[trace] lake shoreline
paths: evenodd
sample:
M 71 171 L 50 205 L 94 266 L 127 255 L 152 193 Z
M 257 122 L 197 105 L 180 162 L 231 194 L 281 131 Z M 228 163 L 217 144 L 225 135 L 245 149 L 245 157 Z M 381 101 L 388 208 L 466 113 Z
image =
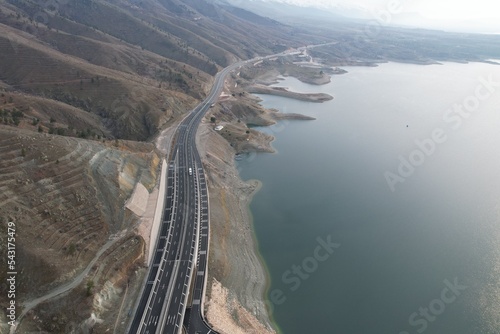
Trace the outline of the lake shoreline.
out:
M 277 334 L 283 333 L 278 323 L 273 316 L 273 310 L 274 306 L 268 297 L 271 288 L 272 280 L 271 274 L 267 264 L 260 250 L 259 241 L 255 227 L 254 217 L 251 209 L 251 205 L 254 198 L 261 189 L 263 185 L 262 181 L 257 179 L 243 180 L 241 174 L 237 173 L 239 180 L 243 182 L 256 182 L 259 184 L 250 195 L 243 199 L 248 212 L 248 221 L 244 222 L 245 225 L 251 226 L 253 235 L 254 249 L 255 254 L 259 259 L 262 268 L 265 275 L 265 282 L 262 295 L 262 299 L 266 306 L 266 312 L 270 322 Z M 321 103 L 334 99 L 331 95 L 319 93 L 307 93 L 293 92 L 280 88 L 276 89 L 269 86 L 280 82 L 281 74 L 275 71 L 271 76 L 266 76 L 265 80 L 265 84 L 258 85 L 259 89 L 255 89 L 256 85 L 250 86 L 249 93 L 253 94 L 266 94 L 284 97 L 307 102 L 316 103 Z M 292 114 L 282 113 L 279 109 L 275 109 L 275 120 L 278 122 L 289 119 L 296 120 L 316 120 L 313 116 L 291 113 Z M 297 77 L 289 75 L 304 83 L 315 86 L 325 85 L 331 83 L 331 79 L 329 75 L 327 80 L 313 82 Z M 275 138 L 272 139 L 265 150 L 257 151 L 253 154 L 266 153 L 276 154 L 277 150 L 271 145 Z M 263 109 L 268 109 L 262 105 L 262 99 L 255 95 L 252 95 L 259 100 L 259 104 Z M 274 124 L 264 125 L 261 127 L 267 127 Z M 346 73 L 345 71 L 338 74 Z
M 460 129 L 452 128 L 453 123 L 442 118 L 457 101 L 463 101 L 481 84 L 477 76 L 486 77 L 493 71 L 499 76 L 497 68 L 486 64 L 450 64 L 426 66 L 388 62 L 376 68 L 347 68 L 350 75 L 336 79 L 332 85 L 320 90 L 336 96 L 336 100 L 325 104 L 311 104 L 278 97 L 263 97 L 262 106 L 292 112 L 307 110 L 307 114 L 318 118 L 318 122 L 278 124 L 274 127 L 254 129 L 276 136 L 275 148 L 280 154 L 243 158 L 239 166 L 241 179 L 260 179 L 264 187 L 251 200 L 252 224 L 256 234 L 256 243 L 268 277 L 266 293 L 269 299 L 277 291 L 283 291 L 287 302 L 267 309 L 270 317 L 282 331 L 292 334 L 306 332 L 311 323 L 317 332 L 326 332 L 334 322 L 339 332 L 368 332 L 369 327 L 374 334 L 412 330 L 407 317 L 422 304 L 414 302 L 420 298 L 425 302 L 433 301 L 447 278 L 451 283 L 456 276 L 461 284 L 468 286 L 467 295 L 447 311 L 452 321 L 442 318 L 440 325 L 432 324 L 433 332 L 486 333 L 475 327 L 475 323 L 458 315 L 466 312 L 472 317 L 481 316 L 485 323 L 494 323 L 494 312 L 484 312 L 484 308 L 472 309 L 470 303 L 486 300 L 493 305 L 487 309 L 499 310 L 500 305 L 494 294 L 484 295 L 485 290 L 498 282 L 487 275 L 495 262 L 487 245 L 477 249 L 477 242 L 497 231 L 495 211 L 487 208 L 497 208 L 498 188 L 491 186 L 494 196 L 475 198 L 485 191 L 500 163 L 499 157 L 492 159 L 488 153 L 496 148 L 498 116 L 493 109 L 500 99 L 497 95 L 484 102 L 470 118 L 461 120 Z M 425 164 L 415 166 L 416 172 L 397 185 L 397 196 L 393 195 L 384 177 L 384 171 L 398 171 L 400 155 L 406 159 L 420 149 L 416 141 L 426 141 L 438 126 L 449 136 L 445 146 L 436 143 L 436 154 L 425 156 Z M 293 274 L 293 266 L 308 265 L 318 240 L 331 235 L 331 241 L 343 246 L 327 260 L 312 266 L 307 279 L 299 280 L 299 276 Z M 470 174 L 475 164 L 463 157 L 473 157 L 491 163 L 478 183 L 475 174 Z M 291 78 L 278 83 L 299 92 L 315 92 L 315 87 Z M 485 275 L 478 277 L 462 264 L 465 256 L 476 269 L 484 270 Z M 457 204 L 451 208 L 439 204 L 442 198 Z M 304 180 L 304 170 L 314 174 L 313 180 Z M 363 277 L 373 277 L 373 284 L 363 284 Z M 325 310 L 321 316 L 311 305 Z M 479 132 L 485 135 L 472 137 L 466 134 Z M 357 304 L 361 299 L 365 307 L 361 311 Z M 383 315 L 369 311 L 378 307 Z M 403 296 L 397 292 L 403 289 L 408 293 Z M 429 98 L 420 99 L 424 91 Z M 353 317 L 359 317 L 359 322 L 352 322 Z

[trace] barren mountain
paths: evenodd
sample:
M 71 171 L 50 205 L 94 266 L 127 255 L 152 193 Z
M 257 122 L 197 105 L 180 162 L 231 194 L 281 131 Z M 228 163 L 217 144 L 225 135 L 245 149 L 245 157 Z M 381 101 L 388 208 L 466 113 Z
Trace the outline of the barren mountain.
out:
M 160 130 L 173 125 L 205 97 L 218 70 L 239 59 L 274 53 L 298 45 L 311 38 L 277 22 L 228 6 L 220 6 L 204 1 L 151 0 L 135 1 L 109 0 L 70 0 L 49 2 L 42 0 L 0 0 L 0 215 L 2 231 L 0 242 L 4 250 L 7 221 L 16 223 L 16 262 L 20 272 L 17 284 L 17 315 L 28 309 L 18 332 L 68 333 L 91 330 L 102 332 L 114 327 L 123 332 L 125 324 L 115 319 L 125 319 L 140 289 L 144 272 L 145 242 L 135 231 L 140 219 L 125 205 L 139 183 L 151 194 L 158 183 L 161 154 L 150 142 Z M 0 306 L 7 307 L 7 285 L 0 284 Z M 7 331 L 5 314 L 0 314 L 0 332 Z M 59 291 L 66 291 L 56 298 L 43 299 Z M 0 279 L 5 282 L 5 271 L 0 271 Z M 3 256 L 0 265 L 5 269 L 6 261 Z
M 169 150 L 161 146 L 159 151 L 152 143 L 161 130 L 170 129 L 206 96 L 218 71 L 237 60 L 278 53 L 292 47 L 331 42 L 309 52 L 308 56 L 323 59 L 325 66 L 339 66 L 344 64 L 369 65 L 388 60 L 428 63 L 438 60 L 481 61 L 499 57 L 498 36 L 455 35 L 446 43 L 441 43 L 440 33 L 423 31 L 402 32 L 398 29 L 385 29 L 373 38 L 365 34 L 365 26 L 325 23 L 313 31 L 308 24 L 290 26 L 230 5 L 226 1 L 188 0 L 0 0 L 0 244 L 5 250 L 8 221 L 16 224 L 16 267 L 19 272 L 16 297 L 17 315 L 27 310 L 19 329 L 19 333 L 123 332 L 144 276 L 147 240 L 137 230 L 141 218 L 125 206 L 137 187 L 147 190 L 147 196 L 153 198 L 158 185 L 162 155 Z M 265 61 L 260 67 L 242 69 L 238 75 L 233 74 L 225 90 L 228 98 L 211 110 L 214 121 L 224 123 L 225 131 L 212 133 L 207 119 L 203 128 L 211 143 L 205 158 L 216 172 L 211 178 L 219 215 L 226 202 L 244 217 L 237 195 L 249 193 L 255 187 L 242 184 L 221 189 L 226 172 L 217 180 L 217 169 L 232 168 L 235 152 L 266 151 L 271 138 L 248 127 L 269 124 L 285 117 L 275 112 L 264 111 L 248 93 L 251 79 L 258 74 L 270 74 L 270 65 Z M 225 252 L 210 260 L 218 265 L 213 276 L 230 288 L 240 284 L 237 279 L 229 286 L 224 280 L 238 275 L 228 265 Z M 290 63 L 273 64 L 276 72 L 322 81 L 322 71 L 311 76 Z M 5 308 L 8 304 L 6 277 L 3 269 L 0 274 L 0 307 Z M 226 249 L 240 248 L 238 229 L 232 229 L 233 243 Z M 4 312 L 0 316 L 0 333 L 8 332 Z M 267 319 L 265 308 L 260 304 L 258 318 Z M 0 257 L 0 267 L 6 268 L 7 257 Z M 220 221 L 214 231 L 227 231 Z M 238 314 L 246 314 L 252 301 Z M 259 283 L 260 274 L 248 282 Z M 231 215 L 225 211 L 228 227 Z M 249 82 L 241 82 L 247 74 Z M 246 245 L 252 247 L 249 236 Z
M 108 137 L 138 140 L 147 140 L 156 134 L 159 128 L 171 121 L 204 97 L 210 85 L 212 75 L 235 59 L 281 51 L 292 45 L 299 45 L 300 38 L 289 35 L 292 29 L 269 19 L 256 20 L 257 15 L 249 15 L 237 9 L 218 7 L 204 1 L 78 1 L 72 0 L 49 3 L 44 1 L 11 0 L 0 2 L 0 49 L 0 82 L 6 91 L 23 93 L 67 104 L 66 109 L 76 113 L 75 108 L 96 116 L 101 126 L 87 124 L 73 132 L 90 129 L 93 133 Z M 24 117 L 36 117 L 35 113 L 27 110 Z M 70 127 L 66 122 L 58 127 Z M 269 25 L 260 25 L 264 21 Z

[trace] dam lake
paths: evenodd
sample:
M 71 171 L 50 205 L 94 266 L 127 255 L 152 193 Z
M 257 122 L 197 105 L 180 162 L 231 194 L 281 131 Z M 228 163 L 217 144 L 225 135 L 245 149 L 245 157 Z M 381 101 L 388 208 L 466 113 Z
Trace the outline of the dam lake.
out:
M 269 274 L 270 284 L 266 296 L 268 308 L 277 327 L 285 334 L 313 333 L 366 334 L 487 334 L 500 333 L 500 66 L 481 63 L 430 65 L 387 63 L 376 67 L 345 67 L 347 74 L 333 76 L 331 84 L 316 86 L 303 83 L 294 78 L 286 78 L 277 85 L 299 92 L 323 92 L 334 96 L 334 100 L 321 104 L 303 102 L 281 97 L 261 95 L 263 106 L 316 117 L 315 121 L 282 121 L 273 126 L 257 129 L 275 136 L 275 154 L 249 154 L 236 163 L 242 179 L 259 179 L 263 186 L 255 195 L 250 206 L 258 248 Z

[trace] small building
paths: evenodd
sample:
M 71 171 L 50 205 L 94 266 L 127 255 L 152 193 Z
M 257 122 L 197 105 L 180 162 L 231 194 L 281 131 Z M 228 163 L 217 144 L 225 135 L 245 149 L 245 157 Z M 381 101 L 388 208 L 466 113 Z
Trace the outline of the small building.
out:
M 216 132 L 217 131 L 221 131 L 224 127 L 221 125 L 219 125 L 214 128 Z

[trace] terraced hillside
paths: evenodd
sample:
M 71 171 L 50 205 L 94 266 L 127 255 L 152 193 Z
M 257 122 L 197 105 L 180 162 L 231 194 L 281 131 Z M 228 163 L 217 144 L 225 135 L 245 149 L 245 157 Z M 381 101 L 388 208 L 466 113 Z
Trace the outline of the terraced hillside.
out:
M 236 60 L 283 51 L 288 48 L 314 42 L 317 38 L 292 27 L 228 6 L 205 0 L 55 0 L 0 0 L 0 218 L 1 222 L 0 247 L 5 245 L 5 223 L 15 221 L 17 229 L 17 263 L 22 272 L 18 280 L 18 315 L 24 315 L 18 332 L 47 332 L 54 333 L 123 331 L 127 313 L 142 282 L 146 228 L 136 229 L 140 219 L 124 207 L 137 184 L 142 183 L 150 193 L 157 183 L 161 157 L 151 142 L 161 130 L 171 127 L 207 95 L 217 71 Z M 6 307 L 6 284 L 0 283 L 0 307 Z M 7 331 L 5 314 L 0 312 L 0 333 Z M 4 271 L 0 271 L 0 281 L 5 282 Z M 5 267 L 5 257 L 0 259 L 0 266 Z
M 118 283 L 125 279 L 129 269 L 142 262 L 143 245 L 141 239 L 125 232 L 133 227 L 136 220 L 124 207 L 125 200 L 129 198 L 136 183 L 141 182 L 150 191 L 156 183 L 159 158 L 152 144 L 117 141 L 102 142 L 37 133 L 0 126 L 0 215 L 2 222 L 15 221 L 17 226 L 17 266 L 23 270 L 18 282 L 18 303 L 34 299 L 71 280 L 88 265 L 102 247 L 112 239 L 118 238 L 117 247 L 124 245 L 126 251 L 110 250 L 99 259 L 99 266 L 93 274 L 96 278 L 90 291 L 85 290 L 80 297 L 88 302 L 85 307 L 80 306 L 81 321 L 90 316 L 96 307 L 90 301 L 105 286 L 106 281 Z M 6 297 L 5 286 L 1 286 L 0 303 L 4 306 Z M 5 258 L 0 265 L 6 267 Z M 6 276 L 3 270 L 1 276 Z M 76 322 L 78 318 L 70 320 Z

